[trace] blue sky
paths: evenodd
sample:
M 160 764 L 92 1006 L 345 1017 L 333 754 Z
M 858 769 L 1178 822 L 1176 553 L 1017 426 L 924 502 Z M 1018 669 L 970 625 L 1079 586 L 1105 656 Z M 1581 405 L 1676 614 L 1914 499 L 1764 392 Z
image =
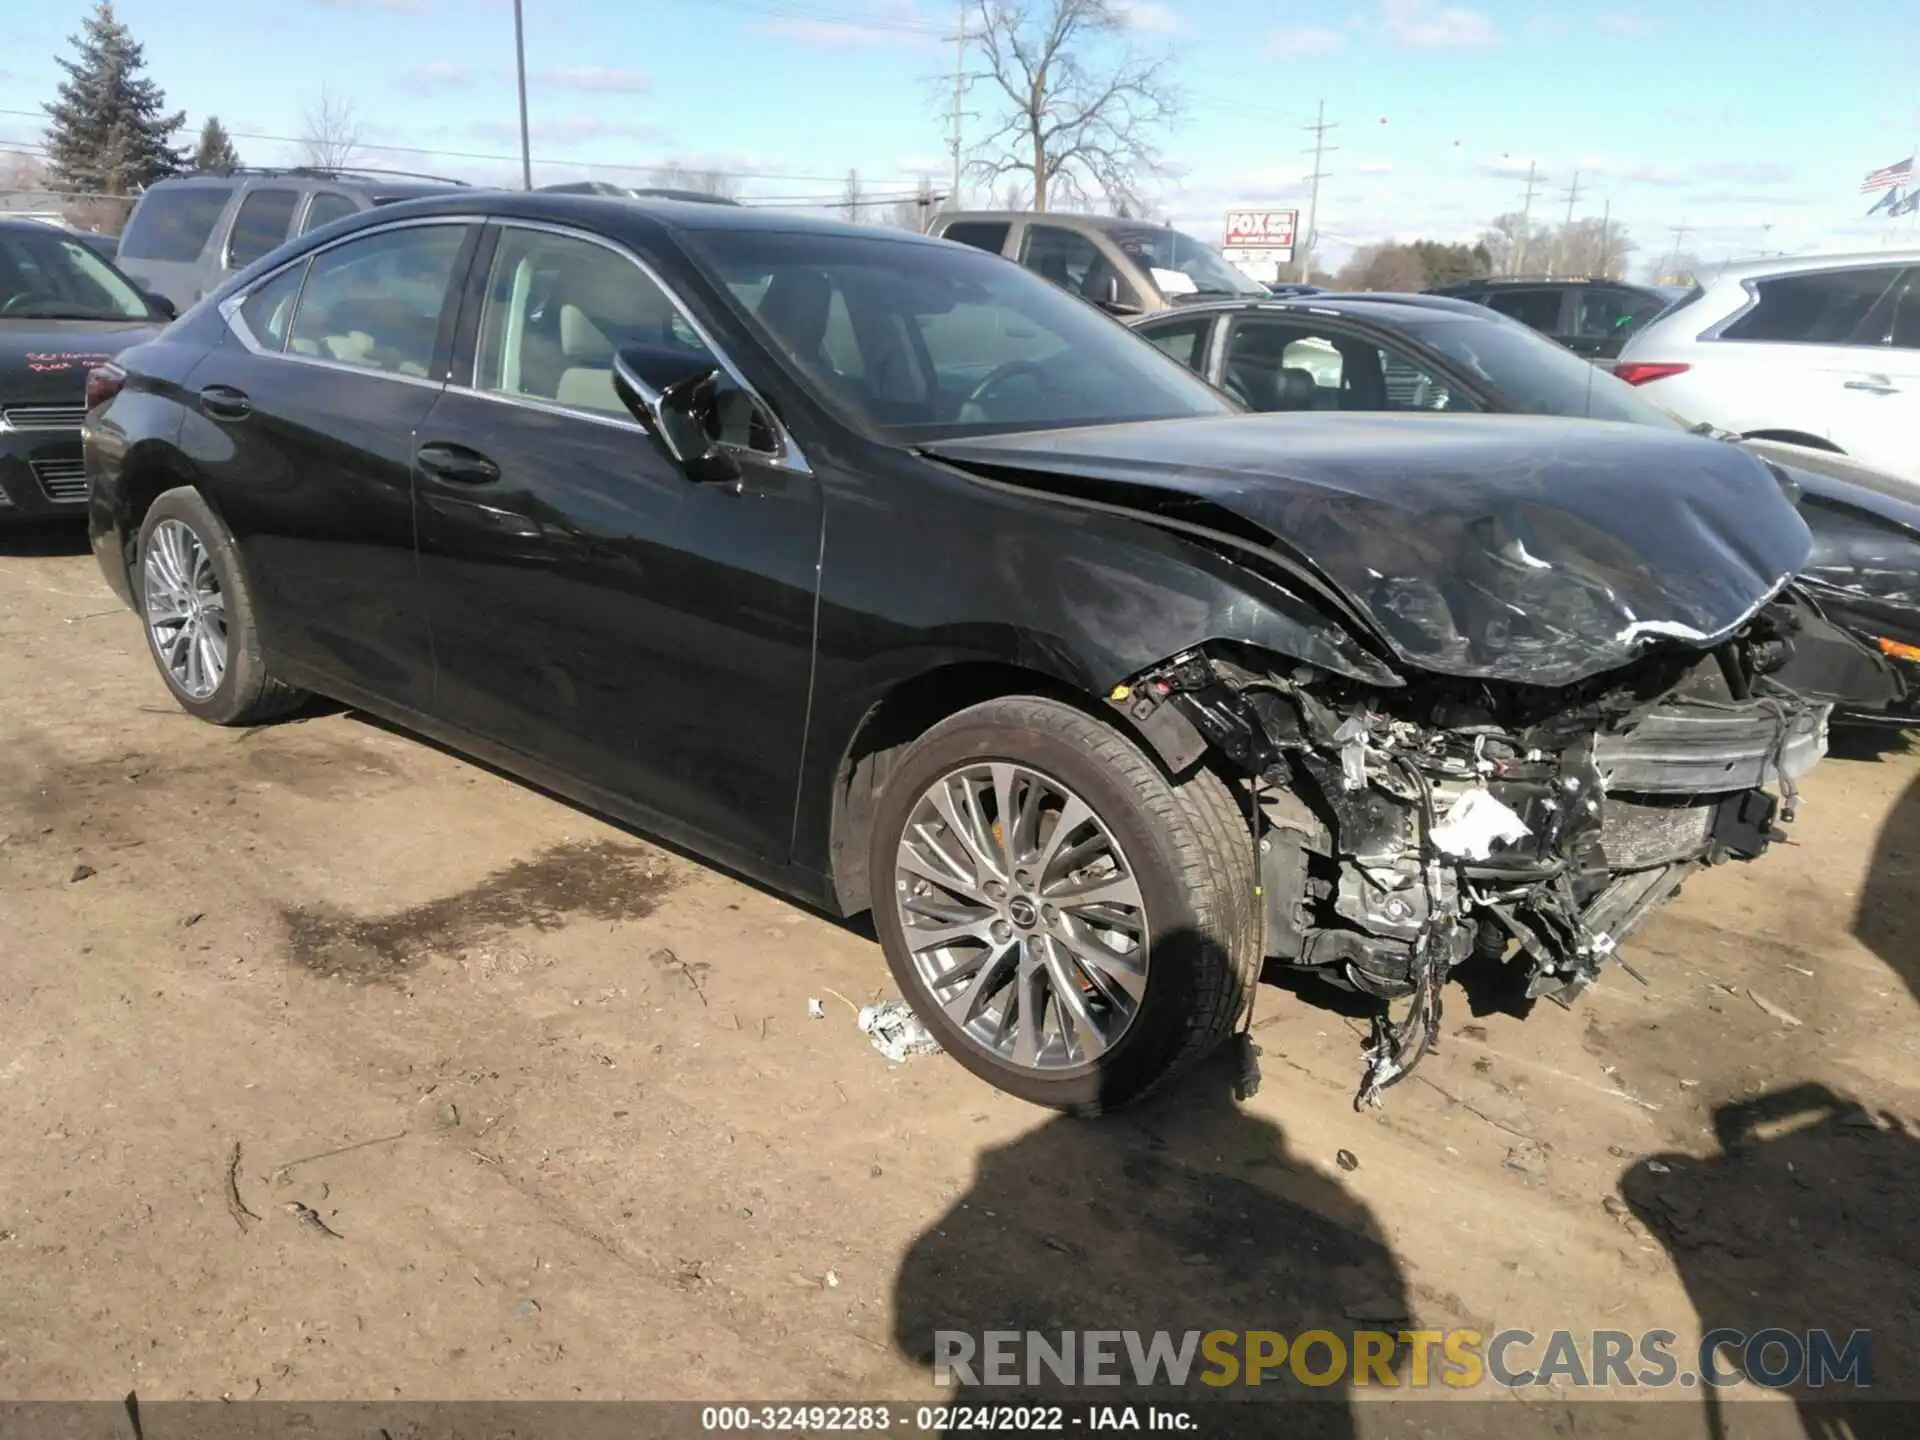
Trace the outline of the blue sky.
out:
M 1540 168 L 1536 216 L 1564 219 L 1568 184 L 1579 174 L 1578 215 L 1609 206 L 1648 262 L 1673 247 L 1672 226 L 1689 226 L 1683 247 L 1708 260 L 1760 251 L 1874 247 L 1888 235 L 1888 221 L 1865 219 L 1860 176 L 1910 153 L 1920 133 L 1920 15 L 1909 0 L 1695 0 L 1689 5 L 1639 1 L 1365 0 L 1300 7 L 1246 0 L 1132 0 L 1131 42 L 1172 52 L 1186 113 L 1163 147 L 1179 173 L 1157 186 L 1162 213 L 1215 242 L 1228 207 L 1302 200 L 1315 102 L 1334 120 L 1319 213 L 1325 252 L 1384 237 L 1470 239 L 1494 214 L 1519 207 L 1529 160 Z M 922 173 L 946 183 L 945 109 L 960 0 L 525 0 L 536 180 L 633 177 L 666 160 L 741 172 L 743 199 L 828 201 L 854 168 L 869 194 L 907 192 Z M 226 0 L 119 0 L 117 12 L 146 46 L 150 71 L 193 124 L 217 112 L 251 162 L 288 161 L 290 137 L 322 84 L 357 110 L 368 141 L 440 153 L 367 150 L 362 162 L 504 181 L 518 177 L 509 0 L 281 0 L 251 7 Z M 0 64 L 0 142 L 34 142 L 35 112 L 59 78 L 54 64 L 90 3 L 43 0 L 14 7 Z

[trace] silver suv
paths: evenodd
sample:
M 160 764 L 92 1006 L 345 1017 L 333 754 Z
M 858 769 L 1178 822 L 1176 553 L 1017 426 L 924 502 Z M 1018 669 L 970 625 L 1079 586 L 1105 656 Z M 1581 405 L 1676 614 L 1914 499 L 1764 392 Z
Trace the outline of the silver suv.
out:
M 1224 259 L 1219 251 L 1172 227 L 1141 220 L 1095 215 L 1004 211 L 961 211 L 937 216 L 930 234 L 1002 255 L 1116 315 L 1133 315 L 1163 310 L 1193 298 L 1267 297 L 1267 291 Z
M 229 174 L 195 174 L 159 181 L 140 197 L 120 238 L 117 261 L 121 269 L 183 311 L 230 277 L 292 238 L 377 206 L 445 191 L 465 182 L 391 172 L 299 168 L 238 170 Z

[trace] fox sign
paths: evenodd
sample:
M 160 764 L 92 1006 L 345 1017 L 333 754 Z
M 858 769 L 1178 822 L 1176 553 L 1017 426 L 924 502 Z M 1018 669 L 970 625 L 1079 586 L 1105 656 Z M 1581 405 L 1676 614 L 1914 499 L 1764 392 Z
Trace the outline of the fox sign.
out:
M 1281 267 L 1292 262 L 1298 211 L 1294 210 L 1248 210 L 1229 211 L 1223 253 L 1226 259 L 1253 279 L 1270 282 L 1279 280 Z

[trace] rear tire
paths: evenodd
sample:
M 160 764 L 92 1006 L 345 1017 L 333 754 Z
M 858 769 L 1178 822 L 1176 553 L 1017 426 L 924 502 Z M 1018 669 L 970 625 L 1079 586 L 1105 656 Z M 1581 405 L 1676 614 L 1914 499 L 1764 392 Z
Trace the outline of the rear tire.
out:
M 875 924 L 894 978 L 920 1018 L 961 1064 L 999 1088 L 1034 1103 L 1084 1115 L 1127 1103 L 1192 1067 L 1229 1034 L 1252 996 L 1260 945 L 1251 833 L 1229 785 L 1207 769 L 1172 782 L 1132 740 L 1093 716 L 1053 700 L 1012 696 L 979 704 L 936 725 L 912 745 L 889 776 L 877 806 L 870 848 Z M 1032 993 L 1015 977 L 1031 943 L 1043 957 L 1039 1041 L 1022 1046 L 1016 995 Z M 1057 861 L 1094 851 L 1090 868 L 1056 875 L 1043 856 L 1076 801 L 1092 813 L 1074 840 L 1054 846 Z M 1140 994 L 1115 995 L 1112 976 L 1144 965 Z M 1138 895 L 1139 907 L 1078 898 L 1095 889 Z M 928 940 L 980 918 L 981 935 L 958 937 L 951 946 Z M 1088 937 L 1125 948 L 1130 933 L 1144 935 L 1144 955 L 1121 947 L 1118 961 Z M 996 963 L 1007 976 L 997 998 L 976 999 Z M 1029 821 L 1028 801 L 1035 793 L 1059 795 L 1050 808 Z M 976 850 L 941 816 L 958 814 L 980 843 Z M 1111 929 L 1091 930 L 1065 911 L 1075 907 Z M 999 816 L 1000 795 L 1012 797 L 1013 825 Z M 1000 874 L 1023 881 L 989 895 Z M 956 878 L 936 885 L 925 861 Z M 1020 866 L 1020 855 L 1041 856 L 1040 868 Z M 1013 959 L 994 960 L 1002 943 L 1013 946 Z M 1125 874 L 1138 889 L 1111 883 Z
M 151 657 L 177 704 L 198 718 L 223 726 L 251 724 L 286 713 L 306 701 L 306 693 L 274 678 L 268 670 L 255 619 L 252 597 L 229 530 L 194 488 L 179 487 L 160 494 L 149 509 L 140 528 L 133 579 Z

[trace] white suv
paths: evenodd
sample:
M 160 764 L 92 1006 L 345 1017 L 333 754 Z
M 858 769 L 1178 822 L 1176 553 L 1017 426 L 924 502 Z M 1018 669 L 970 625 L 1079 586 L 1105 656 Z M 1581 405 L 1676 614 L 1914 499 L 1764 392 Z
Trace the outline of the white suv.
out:
M 1887 250 L 1862 254 L 1756 262 L 1731 267 L 1631 336 L 1613 372 L 1679 415 L 1748 437 L 1762 437 L 1842 452 L 1867 464 L 1920 483 L 1920 250 Z

